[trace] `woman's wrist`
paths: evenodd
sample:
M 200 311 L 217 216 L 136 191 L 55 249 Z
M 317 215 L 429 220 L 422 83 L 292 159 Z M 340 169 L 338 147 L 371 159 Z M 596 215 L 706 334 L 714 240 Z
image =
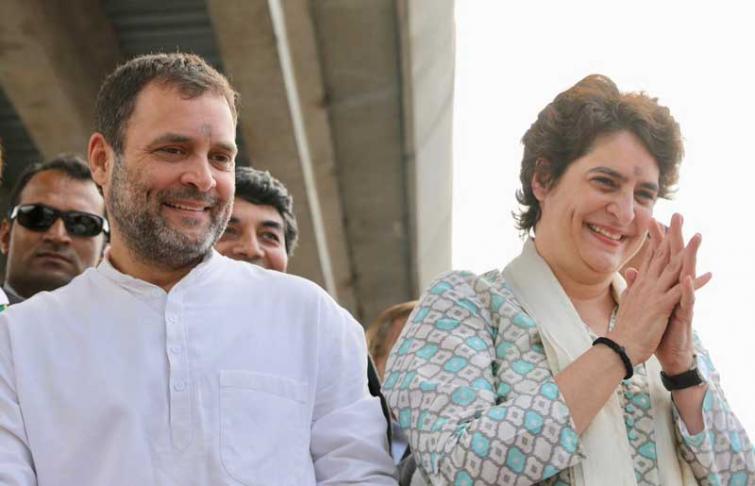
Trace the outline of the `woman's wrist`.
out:
M 683 373 L 693 368 L 696 364 L 696 358 L 695 353 L 690 351 L 689 353 L 674 359 L 670 360 L 661 361 L 661 366 L 662 370 L 666 375 L 673 376 Z
M 624 379 L 628 379 L 632 377 L 634 372 L 633 364 L 624 347 L 609 337 L 600 337 L 593 341 L 593 346 L 599 345 L 603 345 L 609 348 L 620 358 L 625 371 Z
M 630 339 L 615 330 L 606 334 L 607 337 L 613 340 L 623 347 L 632 365 L 636 366 L 644 362 L 647 358 L 647 352 L 636 345 Z

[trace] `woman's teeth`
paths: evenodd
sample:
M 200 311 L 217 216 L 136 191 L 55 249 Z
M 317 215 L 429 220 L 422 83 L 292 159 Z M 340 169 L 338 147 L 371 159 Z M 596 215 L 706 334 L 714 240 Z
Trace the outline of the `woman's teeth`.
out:
M 606 237 L 612 240 L 617 241 L 621 240 L 623 235 L 620 233 L 614 233 L 609 231 L 605 229 L 591 224 L 587 224 L 588 228 L 594 232 Z

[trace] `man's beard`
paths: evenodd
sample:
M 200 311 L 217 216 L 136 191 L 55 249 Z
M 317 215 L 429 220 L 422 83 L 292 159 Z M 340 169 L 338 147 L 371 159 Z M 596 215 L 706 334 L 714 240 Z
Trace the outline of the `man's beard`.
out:
M 154 193 L 152 202 L 148 199 L 149 189 L 133 174 L 129 174 L 122 157 L 117 155 L 114 166 L 108 200 L 108 208 L 112 217 L 130 250 L 141 260 L 165 268 L 174 269 L 183 268 L 196 263 L 206 256 L 212 249 L 213 245 L 222 234 L 230 217 L 232 207 L 231 200 L 220 206 L 218 198 L 203 193 L 191 186 L 173 190 L 169 189 Z M 201 201 L 209 206 L 209 225 L 206 232 L 198 238 L 194 239 L 174 228 L 159 214 L 164 201 L 170 200 Z

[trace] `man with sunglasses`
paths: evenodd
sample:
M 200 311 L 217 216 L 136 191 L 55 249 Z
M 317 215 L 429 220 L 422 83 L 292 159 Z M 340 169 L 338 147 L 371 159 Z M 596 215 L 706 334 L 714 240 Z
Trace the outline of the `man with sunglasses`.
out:
M 4 485 L 206 486 L 239 485 L 313 486 L 323 484 L 396 485 L 379 402 L 368 394 L 366 372 L 367 357 L 363 329 L 319 287 L 303 279 L 225 258 L 212 248 L 230 218 L 234 192 L 236 96 L 227 79 L 196 55 L 173 53 L 140 56 L 120 66 L 106 78 L 96 101 L 96 132 L 90 137 L 88 152 L 92 177 L 103 190 L 110 226 L 110 249 L 101 263 L 63 287 L 10 307 L 0 315 L 0 482 Z
M 0 227 L 0 249 L 7 259 L 3 288 L 12 304 L 22 301 L 41 291 L 50 291 L 65 285 L 88 268 L 97 264 L 106 243 L 107 223 L 104 217 L 104 201 L 91 177 L 90 170 L 83 160 L 73 155 L 61 155 L 49 161 L 32 165 L 23 172 L 10 194 L 9 208 Z

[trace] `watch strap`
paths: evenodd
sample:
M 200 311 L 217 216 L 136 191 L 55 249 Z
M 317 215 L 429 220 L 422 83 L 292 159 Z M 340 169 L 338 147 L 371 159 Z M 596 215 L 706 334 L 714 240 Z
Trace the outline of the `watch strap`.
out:
M 670 391 L 680 390 L 703 384 L 705 381 L 696 365 L 696 358 L 693 367 L 687 371 L 676 375 L 669 375 L 662 371 L 660 373 L 662 382 L 665 388 Z

